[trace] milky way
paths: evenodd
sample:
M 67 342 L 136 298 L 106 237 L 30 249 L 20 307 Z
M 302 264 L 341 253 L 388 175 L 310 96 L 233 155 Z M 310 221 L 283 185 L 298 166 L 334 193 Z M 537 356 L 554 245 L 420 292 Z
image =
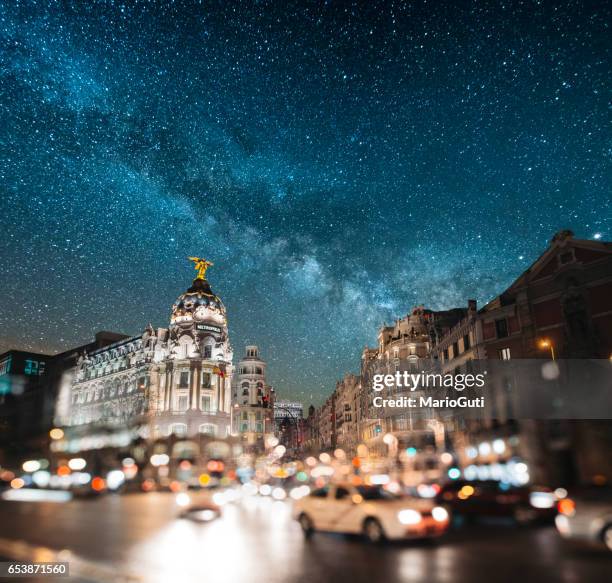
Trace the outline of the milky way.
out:
M 2 201 L 0 345 L 54 351 L 85 342 L 100 328 L 136 334 L 149 322 L 167 326 L 170 306 L 194 276 L 188 255 L 202 255 L 215 262 L 208 279 L 227 305 L 233 349 L 240 356 L 246 343 L 257 343 L 269 362 L 270 380 L 282 396 L 318 402 L 344 371 L 357 370 L 362 347 L 375 341 L 376 329 L 421 303 L 435 309 L 466 305 L 468 297 L 487 302 L 532 263 L 559 228 L 572 228 L 580 238 L 610 238 L 609 4 L 580 2 L 450 3 L 228 2 L 200 3 L 1 3 L 0 146 Z

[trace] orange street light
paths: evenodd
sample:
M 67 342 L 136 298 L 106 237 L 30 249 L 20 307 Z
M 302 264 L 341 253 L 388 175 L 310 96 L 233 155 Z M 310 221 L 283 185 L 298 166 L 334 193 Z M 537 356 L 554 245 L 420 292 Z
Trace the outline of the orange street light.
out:
M 542 349 L 550 349 L 552 361 L 553 360 L 554 362 L 555 358 L 554 345 L 550 339 L 541 339 L 539 343 L 539 347 Z

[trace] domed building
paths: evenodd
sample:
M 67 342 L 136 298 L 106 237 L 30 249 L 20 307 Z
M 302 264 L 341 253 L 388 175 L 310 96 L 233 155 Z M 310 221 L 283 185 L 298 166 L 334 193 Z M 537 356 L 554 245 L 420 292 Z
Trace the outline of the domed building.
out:
M 69 395 L 61 395 L 58 403 L 57 422 L 66 426 L 89 426 L 120 427 L 156 438 L 174 434 L 180 437 L 202 434 L 224 437 L 230 434 L 232 351 L 228 334 L 226 310 L 220 298 L 213 293 L 205 273 L 211 263 L 198 258 L 191 258 L 195 263 L 198 274 L 188 289 L 178 297 L 172 307 L 169 327 L 155 329 L 149 324 L 141 335 L 126 338 L 89 354 L 83 354 L 77 365 Z

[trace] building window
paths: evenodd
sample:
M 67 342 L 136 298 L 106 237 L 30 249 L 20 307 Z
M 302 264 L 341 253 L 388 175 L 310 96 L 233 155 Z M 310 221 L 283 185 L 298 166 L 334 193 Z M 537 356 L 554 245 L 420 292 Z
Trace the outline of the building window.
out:
M 507 321 L 504 317 L 504 319 L 495 320 L 495 326 L 496 330 L 497 338 L 504 338 L 508 336 L 508 330 Z
M 179 387 L 183 388 L 187 388 L 189 385 L 189 372 L 187 371 L 182 371 L 184 372 L 180 372 L 179 383 Z
M 210 359 L 212 355 L 212 346 L 210 345 L 205 345 L 203 349 L 203 358 L 205 358 Z
M 180 437 L 183 437 L 187 435 L 187 424 L 178 423 L 177 424 L 173 424 L 171 427 L 170 433 Z
M 205 412 L 210 412 L 211 410 L 211 397 L 208 395 L 202 395 L 201 398 L 201 410 Z
M 510 360 L 511 358 L 510 348 L 504 348 L 499 350 L 499 358 L 502 360 Z
M 216 435 L 216 431 L 217 429 L 216 425 L 212 424 L 203 424 L 199 426 L 199 432 L 203 434 L 212 435 Z
M 459 354 L 458 342 L 454 342 L 452 346 L 453 348 L 453 357 L 456 358 Z
M 183 395 L 178 397 L 178 410 L 181 411 L 185 411 L 188 409 L 189 403 L 189 398 L 187 395 Z
M 464 351 L 468 350 L 470 347 L 470 339 L 469 334 L 465 334 L 463 338 Z
M 256 424 L 256 430 L 258 433 L 262 433 L 263 431 L 263 427 L 261 422 L 260 422 Z
M 446 347 L 443 351 L 443 359 L 445 362 L 449 360 L 449 353 L 447 348 Z
M 207 372 L 203 372 L 202 375 L 202 382 L 201 384 L 202 388 L 211 388 L 211 374 Z
M 248 423 L 242 423 L 241 427 L 241 431 L 243 432 L 247 432 L 248 430 Z

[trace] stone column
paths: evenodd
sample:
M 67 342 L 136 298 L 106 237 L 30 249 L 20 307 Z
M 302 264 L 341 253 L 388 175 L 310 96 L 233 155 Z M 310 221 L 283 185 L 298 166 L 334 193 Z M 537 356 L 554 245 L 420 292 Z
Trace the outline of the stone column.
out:
M 196 411 L 199 407 L 198 404 L 198 400 L 199 372 L 198 368 L 192 367 L 191 372 L 191 409 Z

